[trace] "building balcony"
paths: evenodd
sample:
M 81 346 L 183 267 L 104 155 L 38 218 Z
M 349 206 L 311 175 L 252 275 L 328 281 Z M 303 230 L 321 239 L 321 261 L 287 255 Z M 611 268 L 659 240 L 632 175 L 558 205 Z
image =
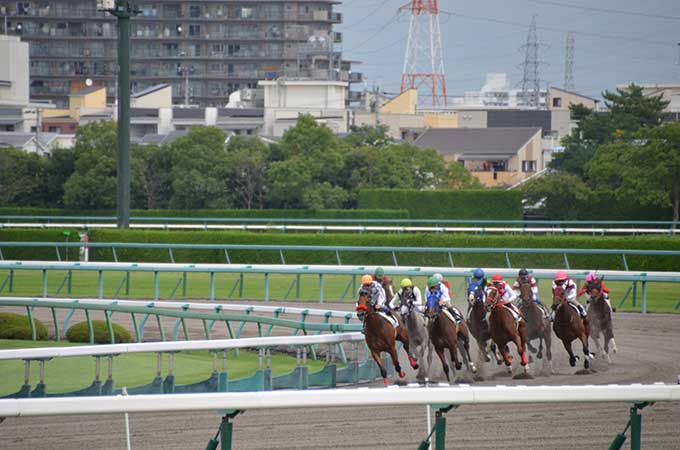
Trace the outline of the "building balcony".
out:
M 341 24 L 342 22 L 342 13 L 336 12 L 331 12 L 330 17 L 330 18 L 331 23 L 337 24 Z

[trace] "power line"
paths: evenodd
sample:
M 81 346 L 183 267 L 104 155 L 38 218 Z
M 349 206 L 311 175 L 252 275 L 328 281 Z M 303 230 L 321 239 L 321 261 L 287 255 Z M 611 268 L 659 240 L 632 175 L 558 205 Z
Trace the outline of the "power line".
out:
M 352 24 L 344 25 L 342 28 L 343 30 L 352 28 L 364 22 L 369 18 L 373 17 L 375 13 L 377 13 L 384 5 L 390 1 L 391 0 L 383 0 L 377 7 L 370 12 L 364 15 L 364 17 L 355 22 L 351 23 Z
M 348 53 L 362 47 L 367 43 L 373 40 L 377 36 L 382 33 L 385 29 L 393 23 L 395 23 L 398 16 L 398 11 L 384 24 L 374 33 L 366 39 L 354 47 L 344 51 Z
M 575 9 L 587 11 L 609 13 L 613 14 L 628 15 L 638 17 L 642 17 L 658 19 L 673 20 L 680 20 L 680 16 L 674 16 L 653 14 L 641 12 L 626 11 L 618 9 L 602 8 L 586 6 L 547 0 L 528 0 L 529 2 L 546 5 L 550 5 L 565 8 Z

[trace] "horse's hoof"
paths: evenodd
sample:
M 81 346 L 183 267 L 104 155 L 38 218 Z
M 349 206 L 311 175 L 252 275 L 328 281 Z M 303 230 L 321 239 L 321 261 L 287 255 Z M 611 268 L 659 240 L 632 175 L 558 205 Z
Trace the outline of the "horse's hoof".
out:
M 569 363 L 571 367 L 575 367 L 577 359 L 577 357 L 574 357 L 569 359 Z
M 470 365 L 470 369 L 473 374 L 476 374 L 477 372 L 477 368 L 475 364 L 471 363 Z
M 490 362 L 491 360 L 491 358 L 487 352 L 486 354 L 485 352 L 484 357 L 485 362 Z
M 462 368 L 462 363 L 460 362 L 456 362 L 455 365 L 456 370 L 461 370 Z
M 502 362 L 500 359 L 496 361 L 497 363 L 497 365 L 501 365 L 502 363 Z
M 404 378 L 406 375 L 404 371 L 403 370 L 399 372 L 399 376 L 400 378 Z
M 540 352 L 535 356 L 539 359 L 542 359 L 543 357 L 543 356 L 542 352 Z
M 384 378 L 384 384 L 385 386 L 389 386 L 390 384 L 390 382 L 388 378 Z
M 526 352 L 524 352 L 520 355 L 521 361 L 521 365 L 523 366 L 527 366 L 529 362 Z
M 528 359 L 529 363 L 533 363 L 534 361 L 534 360 L 533 356 L 529 355 Z

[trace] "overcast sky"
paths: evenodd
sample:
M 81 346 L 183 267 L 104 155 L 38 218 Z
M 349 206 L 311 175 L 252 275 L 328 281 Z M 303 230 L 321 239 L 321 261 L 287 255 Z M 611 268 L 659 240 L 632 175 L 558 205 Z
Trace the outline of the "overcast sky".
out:
M 532 15 L 537 13 L 538 37 L 542 45 L 540 76 L 543 87 L 546 82 L 558 86 L 563 85 L 566 32 L 573 31 L 575 38 L 574 75 L 576 90 L 585 94 L 598 97 L 602 91 L 630 81 L 659 83 L 680 82 L 679 50 L 680 32 L 680 0 L 507 0 L 440 0 L 439 8 L 451 14 L 440 13 L 448 95 L 462 95 L 465 91 L 478 90 L 484 84 L 486 72 L 506 72 L 513 85 L 521 81 L 522 73 L 519 66 L 525 55 L 518 49 L 525 43 Z M 408 15 L 395 13 L 408 0 L 346 0 L 342 5 L 336 5 L 335 10 L 343 13 L 343 23 L 336 30 L 343 32 L 345 58 L 363 61 L 352 69 L 366 74 L 369 89 L 377 82 L 385 92 L 398 92 L 408 29 Z

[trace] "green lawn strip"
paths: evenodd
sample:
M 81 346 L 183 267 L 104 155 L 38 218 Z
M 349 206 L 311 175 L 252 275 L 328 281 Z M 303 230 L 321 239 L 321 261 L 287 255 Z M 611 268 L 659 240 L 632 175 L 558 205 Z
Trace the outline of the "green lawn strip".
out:
M 672 283 L 648 283 L 647 290 L 648 312 L 678 312 L 673 308 L 680 297 L 680 291 L 677 285 Z M 15 296 L 41 296 L 41 271 L 15 271 L 13 292 L 9 294 L 7 285 L 0 295 Z M 97 274 L 93 272 L 74 272 L 72 282 L 72 295 L 68 295 L 65 287 L 57 296 L 64 297 L 96 297 L 98 290 Z M 124 299 L 153 299 L 153 275 L 149 273 L 131 273 L 130 294 L 125 296 L 124 288 L 120 291 L 117 298 Z M 314 303 L 319 301 L 319 275 L 302 275 L 301 279 L 300 298 L 296 299 L 296 287 L 291 288 L 287 301 L 299 300 Z M 341 302 L 341 295 L 351 281 L 351 276 L 331 275 L 324 277 L 324 302 Z M 192 273 L 187 276 L 187 299 L 206 300 L 210 295 L 208 274 Z M 238 287 L 234 291 L 230 300 L 228 296 L 239 274 L 216 274 L 215 301 L 240 301 Z M 249 274 L 244 276 L 243 299 L 260 300 L 264 299 L 264 276 L 260 274 Z M 291 282 L 296 279 L 294 275 L 270 275 L 269 293 L 272 301 L 283 300 Z M 168 273 L 160 273 L 159 278 L 159 287 L 160 299 L 168 299 L 182 274 Z M 105 273 L 104 282 L 104 297 L 112 298 L 123 277 L 123 272 Z M 614 306 L 616 306 L 632 284 L 631 282 L 611 282 L 604 280 L 610 289 Z M 48 279 L 48 295 L 53 297 L 66 274 L 66 271 L 50 271 Z M 638 282 L 637 293 L 637 303 L 633 307 L 631 291 L 621 311 L 641 311 L 642 285 Z M 463 277 L 450 278 L 454 292 L 454 300 L 463 305 L 462 295 Z M 540 295 L 544 302 L 550 303 L 551 280 L 540 280 Z M 354 302 L 354 293 L 350 287 L 343 301 Z M 412 280 L 424 290 L 425 277 L 416 277 Z M 182 288 L 179 287 L 172 299 L 182 299 Z M 0 281 L 7 275 L 6 271 L 0 271 Z M 398 276 L 395 285 L 400 281 Z
M 73 391 L 87 387 L 94 379 L 95 357 L 66 357 L 51 360 L 46 363 L 45 378 L 48 393 L 59 393 Z M 156 372 L 156 356 L 152 353 L 120 355 L 113 359 L 113 376 L 116 387 L 144 385 L 151 382 Z M 176 353 L 174 357 L 174 372 L 176 384 L 188 384 L 208 379 L 213 369 L 213 356 L 207 351 L 188 351 Z M 20 360 L 2 360 L 0 364 L 0 396 L 18 391 L 23 382 L 24 372 L 24 363 Z M 258 367 L 258 355 L 254 352 L 242 351 L 237 359 L 232 350 L 228 355 L 228 371 L 230 380 L 252 375 Z M 0 349 L 76 346 L 72 343 L 45 341 L 39 342 L 12 340 L 0 340 Z M 271 358 L 271 366 L 274 375 L 282 375 L 294 369 L 296 362 L 294 357 L 274 353 Z M 32 362 L 31 367 L 31 385 L 35 386 L 39 381 L 38 362 Z M 319 371 L 323 366 L 324 362 L 308 360 L 309 372 Z M 102 357 L 102 382 L 106 376 L 107 359 Z M 167 375 L 167 356 L 163 358 L 163 376 Z

